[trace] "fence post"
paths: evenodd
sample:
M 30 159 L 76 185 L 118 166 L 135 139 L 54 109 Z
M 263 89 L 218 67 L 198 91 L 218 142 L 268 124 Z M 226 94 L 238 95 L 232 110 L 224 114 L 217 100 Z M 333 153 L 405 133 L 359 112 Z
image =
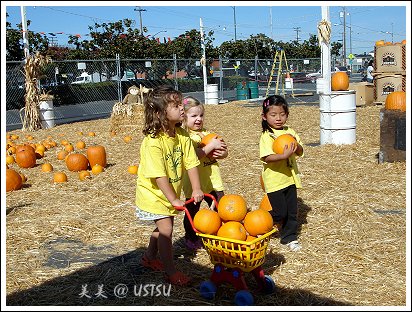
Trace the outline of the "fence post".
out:
M 176 54 L 173 54 L 174 67 L 173 72 L 174 70 L 174 77 L 175 89 L 178 90 L 179 90 L 179 88 L 177 80 L 177 61 Z
M 120 72 L 121 74 L 120 65 L 120 59 L 119 54 L 116 54 L 116 63 L 117 77 L 118 95 L 118 102 L 122 102 L 122 90 L 121 81 Z
M 255 72 L 255 80 L 258 81 L 258 55 L 256 55 L 255 58 L 255 66 L 254 64 Z

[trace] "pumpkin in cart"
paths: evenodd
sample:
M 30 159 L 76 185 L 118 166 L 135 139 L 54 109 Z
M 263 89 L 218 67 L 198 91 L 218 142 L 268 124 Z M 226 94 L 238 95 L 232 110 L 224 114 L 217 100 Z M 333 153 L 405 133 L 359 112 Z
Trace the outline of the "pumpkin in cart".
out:
M 256 210 L 248 212 L 245 217 L 244 222 L 244 226 L 249 235 L 255 236 L 267 233 L 272 230 L 273 226 L 273 219 L 271 215 L 267 210 L 261 209 L 256 209 Z
M 222 223 L 222 222 L 217 212 L 207 208 L 201 208 L 196 214 L 193 219 L 194 227 L 199 231 L 204 234 L 208 234 L 215 235 L 218 231 Z
M 349 87 L 349 78 L 346 72 L 336 72 L 332 75 L 331 80 L 331 90 L 334 91 L 347 91 Z
M 218 213 L 223 222 L 232 221 L 242 221 L 247 213 L 247 207 L 246 202 L 242 196 L 235 194 L 225 194 L 219 201 L 218 209 Z
M 291 143 L 295 143 L 295 145 L 297 145 L 297 141 L 296 140 L 292 135 L 288 134 L 282 134 L 275 139 L 272 146 L 273 151 L 277 154 L 283 154 L 285 145 L 286 145 L 289 147 Z

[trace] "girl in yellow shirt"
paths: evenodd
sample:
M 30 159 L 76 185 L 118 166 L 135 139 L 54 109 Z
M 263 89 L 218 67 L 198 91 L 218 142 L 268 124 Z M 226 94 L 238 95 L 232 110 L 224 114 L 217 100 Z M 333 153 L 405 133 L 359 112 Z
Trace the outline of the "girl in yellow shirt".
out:
M 219 166 L 217 159 L 222 159 L 228 156 L 227 144 L 222 139 L 217 137 L 212 139 L 207 145 L 203 146 L 201 143 L 202 138 L 211 132 L 203 128 L 204 124 L 204 106 L 195 98 L 188 96 L 183 99 L 184 108 L 186 115 L 184 126 L 189 133 L 191 139 L 195 147 L 196 153 L 200 161 L 200 165 L 198 167 L 202 192 L 212 194 L 218 202 L 224 194 L 224 189 Z M 200 248 L 204 245 L 194 231 L 186 215 L 184 216 L 185 242 L 188 249 L 195 250 Z M 187 198 L 192 192 L 192 187 L 187 175 L 184 175 L 183 190 Z M 195 214 L 199 211 L 200 203 L 191 203 L 186 206 L 193 220 Z M 213 200 L 209 197 L 205 197 L 205 201 L 211 206 Z
M 297 229 L 298 225 L 297 218 L 298 211 L 297 206 L 297 188 L 302 188 L 296 161 L 296 156 L 303 156 L 303 149 L 301 141 L 297 133 L 291 128 L 285 125 L 289 115 L 288 105 L 286 101 L 283 97 L 276 95 L 272 95 L 265 99 L 262 106 L 262 132 L 259 145 L 260 153 L 260 159 L 263 164 L 263 168 L 262 177 L 265 189 L 272 207 L 271 214 L 280 231 L 280 243 L 289 247 L 290 251 L 299 251 L 301 247 L 297 239 Z M 282 154 L 276 154 L 273 150 L 273 145 L 274 139 L 283 134 L 290 134 L 296 139 L 297 144 L 291 142 L 290 146 L 286 145 Z
M 142 258 L 141 265 L 156 270 L 164 270 L 166 274 L 166 281 L 178 285 L 187 285 L 191 278 L 176 269 L 173 259 L 172 238 L 174 216 L 179 212 L 173 207 L 184 206 L 185 202 L 180 199 L 184 172 L 186 171 L 192 187 L 191 197 L 197 202 L 201 202 L 204 198 L 200 185 L 198 170 L 199 161 L 189 135 L 186 130 L 180 127 L 185 115 L 182 102 L 183 96 L 180 92 L 168 86 L 160 86 L 149 93 L 144 103 L 145 117 L 143 132 L 145 136 L 140 146 L 140 159 L 136 191 L 136 215 L 143 220 L 154 220 L 156 227 L 152 233 L 147 250 Z M 160 260 L 156 258 L 159 252 Z

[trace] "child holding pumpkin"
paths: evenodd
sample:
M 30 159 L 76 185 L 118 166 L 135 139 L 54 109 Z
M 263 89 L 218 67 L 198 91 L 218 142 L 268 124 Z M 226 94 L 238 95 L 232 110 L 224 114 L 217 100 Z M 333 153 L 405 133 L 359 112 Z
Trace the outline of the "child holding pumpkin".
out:
M 186 115 L 184 125 L 189 134 L 192 141 L 195 147 L 196 153 L 200 161 L 199 172 L 201 187 L 202 191 L 210 194 L 214 196 L 217 202 L 223 197 L 224 191 L 223 182 L 220 173 L 219 165 L 217 159 L 222 159 L 228 156 L 227 145 L 222 138 L 217 136 L 213 137 L 212 133 L 204 128 L 204 106 L 195 98 L 188 96 L 183 99 L 184 108 Z M 194 231 L 187 216 L 185 214 L 184 222 L 186 246 L 192 250 L 200 249 L 203 245 L 201 240 Z M 191 185 L 187 175 L 184 175 L 183 184 L 183 190 L 187 198 L 192 192 Z M 191 203 L 186 205 L 192 219 L 200 208 L 200 203 Z M 209 197 L 205 197 L 205 201 L 211 206 L 213 200 Z M 211 135 L 210 141 L 205 144 L 204 139 L 206 135 Z
M 299 251 L 301 247 L 297 239 L 297 216 L 298 212 L 297 205 L 297 189 L 302 187 L 297 165 L 296 160 L 296 156 L 303 156 L 303 149 L 301 141 L 297 133 L 290 126 L 285 125 L 289 115 L 288 105 L 286 101 L 283 97 L 276 95 L 268 96 L 263 102 L 262 109 L 262 132 L 259 145 L 260 153 L 260 159 L 263 164 L 262 180 L 272 208 L 271 213 L 275 224 L 277 224 L 280 232 L 280 243 L 289 247 L 290 251 Z M 288 134 L 294 137 L 295 142 L 291 141 L 288 145 L 284 145 L 283 153 L 276 153 L 273 148 L 274 140 L 282 134 Z
M 197 203 L 203 200 L 203 193 L 201 189 L 197 167 L 199 163 L 194 147 L 186 130 L 180 127 L 185 115 L 182 102 L 182 93 L 168 86 L 160 86 L 150 92 L 144 102 L 145 118 L 143 131 L 145 135 L 140 148 L 140 159 L 136 191 L 136 215 L 143 220 L 154 220 L 156 227 L 152 233 L 147 250 L 142 258 L 141 265 L 156 270 L 164 270 L 166 274 L 166 281 L 174 284 L 183 286 L 190 282 L 190 278 L 176 269 L 173 260 L 172 237 L 174 217 L 179 212 L 173 207 L 185 205 L 184 201 L 180 200 L 183 173 L 186 171 L 192 187 L 191 195 Z M 160 260 L 156 258 L 159 252 Z

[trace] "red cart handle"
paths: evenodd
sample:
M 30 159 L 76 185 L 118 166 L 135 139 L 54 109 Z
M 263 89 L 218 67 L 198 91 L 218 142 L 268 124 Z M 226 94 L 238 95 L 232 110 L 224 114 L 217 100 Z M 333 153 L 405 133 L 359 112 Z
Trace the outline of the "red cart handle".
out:
M 193 222 L 192 218 L 186 206 L 188 204 L 194 202 L 194 198 L 192 198 L 186 201 L 184 206 L 174 206 L 174 208 L 180 211 L 184 211 L 193 229 L 196 233 L 202 233 L 196 229 Z M 206 196 L 212 199 L 213 200 L 212 204 L 209 208 L 209 209 L 214 210 L 215 207 L 217 207 L 217 202 L 214 196 L 210 194 L 206 193 L 203 195 Z

